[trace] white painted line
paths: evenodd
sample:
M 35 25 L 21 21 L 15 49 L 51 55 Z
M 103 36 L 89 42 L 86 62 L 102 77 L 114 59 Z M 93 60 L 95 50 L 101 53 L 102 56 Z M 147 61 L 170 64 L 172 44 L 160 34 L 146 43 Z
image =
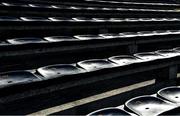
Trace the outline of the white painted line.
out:
M 177 78 L 180 78 L 180 73 L 178 73 L 177 76 Z
M 150 85 L 155 84 L 155 79 L 147 81 L 139 83 L 138 83 L 128 86 L 116 89 L 109 91 L 96 95 L 95 95 L 85 98 L 71 102 L 64 104 L 58 105 L 60 106 L 55 106 L 50 108 L 44 109 L 40 111 L 32 113 L 33 114 L 29 114 L 29 116 L 34 115 L 32 116 L 37 115 L 49 115 L 53 113 L 59 112 L 65 110 L 78 106 L 86 104 L 92 102 L 106 98 L 110 97 L 126 92 L 130 91 L 143 87 Z

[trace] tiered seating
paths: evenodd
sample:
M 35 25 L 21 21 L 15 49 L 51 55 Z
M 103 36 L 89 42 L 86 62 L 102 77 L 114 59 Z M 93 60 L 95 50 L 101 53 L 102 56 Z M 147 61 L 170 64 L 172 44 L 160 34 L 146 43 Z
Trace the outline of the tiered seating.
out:
M 28 82 L 34 80 L 33 77 L 36 80 L 55 78 L 61 77 L 62 80 L 62 78 L 61 76 L 78 74 L 90 72 L 108 68 L 108 69 L 112 70 L 113 68 L 117 68 L 123 66 L 131 65 L 135 64 L 136 66 L 139 62 L 143 67 L 143 63 L 145 65 L 147 65 L 146 61 L 147 62 L 151 61 L 152 62 L 155 60 L 162 60 L 168 59 L 167 61 L 168 63 L 169 58 L 177 57 L 177 59 L 180 55 L 180 51 L 177 50 L 177 48 L 169 50 L 160 50 L 153 52 L 149 52 L 137 53 L 132 56 L 125 55 L 113 56 L 107 59 L 92 59 L 81 61 L 77 63 L 69 64 L 59 64 L 47 66 L 40 68 L 39 68 L 34 72 L 34 68 L 33 70 L 25 71 L 15 71 L 7 73 L 2 73 L 4 74 L 0 76 L 3 77 L 19 78 L 18 79 L 21 84 L 21 80 L 19 80 L 21 74 L 22 76 L 23 79 L 22 80 L 23 83 L 27 81 Z M 174 61 L 176 65 L 179 61 L 179 59 L 174 60 Z M 11 84 L 11 80 L 7 79 L 7 80 L 8 83 L 5 84 Z M 38 75 L 36 77 L 33 73 L 33 72 L 36 74 Z M 29 81 L 29 78 L 33 78 L 31 79 Z M 4 80 L 2 80 L 3 82 L 1 83 L 4 83 Z M 25 79 L 28 78 L 27 80 Z
M 44 59 L 44 56 L 48 56 L 51 57 L 52 53 L 64 53 L 74 51 L 75 53 L 79 52 L 82 53 L 93 52 L 95 48 L 100 50 L 98 51 L 103 51 L 103 49 L 113 48 L 118 50 L 122 54 L 132 54 L 138 52 L 152 51 L 153 50 L 172 48 L 174 46 L 178 46 L 179 36 L 179 30 L 168 30 L 164 31 L 145 31 L 135 32 L 113 33 L 108 33 L 93 35 L 88 35 L 90 34 L 84 35 L 61 36 L 37 37 L 22 37 L 3 40 L 2 40 L 0 45 L 1 51 L 1 59 L 2 59 L 7 62 L 0 63 L 3 67 L 0 68 L 2 70 L 7 70 L 7 64 L 9 69 L 13 70 L 14 68 L 17 69 L 17 65 L 22 66 L 26 68 L 30 65 L 25 63 L 29 61 L 34 62 L 34 59 L 37 55 L 39 59 L 35 60 L 38 61 L 40 65 L 41 63 L 39 62 L 44 62 L 44 60 L 42 61 L 40 60 Z M 57 63 L 65 62 L 63 61 L 63 57 L 59 57 L 53 58 L 52 56 L 52 60 L 49 60 L 49 62 L 53 61 L 54 59 L 58 59 Z M 73 61 L 73 58 L 69 58 L 68 57 L 67 62 Z M 116 52 L 110 54 L 115 55 L 118 53 Z M 22 62 L 17 62 L 18 60 L 22 60 Z M 27 58 L 33 58 L 32 60 L 30 59 L 27 60 Z M 39 57 L 40 53 L 43 57 Z M 154 48 L 150 47 L 154 45 Z M 119 47 L 121 47 L 121 50 L 119 50 Z M 139 49 L 143 47 L 143 50 Z M 42 63 L 46 66 L 47 64 Z M 14 59 L 9 59 L 9 58 L 13 58 Z M 68 54 L 72 55 L 72 53 Z M 97 57 L 101 57 L 100 55 Z M 4 57 L 8 58 L 4 59 Z M 81 58 L 77 59 L 81 60 Z M 38 66 L 38 64 L 34 65 Z M 74 57 L 76 57 L 75 54 Z M 15 57 L 18 56 L 20 57 Z
M 1 91 L 7 91 L 1 95 L 2 103 L 6 103 L 21 99 L 25 97 L 25 98 L 32 94 L 38 95 L 42 93 L 33 93 L 41 88 L 46 87 L 61 86 L 58 90 L 56 87 L 50 91 L 55 91 L 63 89 L 73 88 L 84 85 L 84 83 L 88 82 L 88 84 L 92 84 L 96 82 L 108 80 L 122 76 L 126 76 L 131 75 L 135 73 L 140 73 L 145 71 L 149 71 L 158 70 L 165 67 L 169 69 L 170 68 L 175 66 L 179 64 L 179 60 L 180 52 L 175 49 L 171 50 L 161 50 L 153 52 L 139 53 L 133 55 L 135 56 L 121 55 L 117 56 L 113 56 L 109 58 L 99 59 L 92 59 L 86 60 L 71 64 L 58 64 L 47 66 L 41 67 L 37 69 L 18 71 L 13 71 L 1 73 L 0 77 L 3 78 L 1 87 Z M 176 79 L 176 72 L 178 71 L 173 71 L 174 73 L 166 71 L 166 78 Z M 5 96 L 10 96 L 15 90 L 17 93 L 21 92 L 21 94 L 13 97 L 12 99 Z M 18 90 L 19 87 L 24 87 L 23 90 Z M 45 90 L 43 93 L 48 93 L 50 92 Z M 29 91 L 29 95 L 23 94 Z M 68 84 L 71 83 L 78 83 L 78 84 Z M 149 77 L 144 80 L 150 79 Z M 105 73 L 106 77 L 103 77 Z M 157 79 L 161 76 L 159 75 Z M 131 77 L 127 79 L 132 79 Z M 173 69 L 176 70 L 178 69 Z M 171 71 L 173 70 L 168 70 Z M 155 77 L 150 77 L 153 78 Z M 123 78 L 126 79 L 128 78 Z M 141 81 L 143 80 L 138 80 Z
M 97 111 L 91 112 L 93 113 L 88 114 L 88 116 L 101 115 L 125 115 L 134 116 L 139 115 L 144 116 L 151 115 L 155 116 L 160 115 L 179 115 L 179 111 L 178 113 L 179 107 L 179 95 L 180 93 L 178 85 L 177 87 L 173 86 L 174 87 L 170 87 L 164 88 L 160 90 L 155 94 L 151 95 L 147 95 L 141 96 L 131 99 L 124 104 L 124 105 L 112 108 L 105 108 Z
M 171 4 L 170 6 L 164 4 L 159 6 L 155 9 L 151 6 L 157 6 L 155 5 L 151 5 L 150 3 L 150 7 L 146 5 L 144 6 L 140 4 L 140 6 L 131 4 L 122 4 L 121 6 L 117 5 L 115 8 L 114 4 L 110 6 L 108 5 L 103 6 L 102 2 L 97 4 L 98 5 L 91 4 L 89 2 L 74 4 L 72 2 L 68 2 L 66 5 L 65 2 L 57 4 L 46 4 L 28 3 L 10 2 L 6 1 L 2 3 L 0 7 L 1 11 L 0 12 L 1 15 L 5 15 L 24 16 L 28 15 L 33 16 L 33 15 L 40 16 L 60 16 L 75 17 L 79 16 L 80 17 L 84 16 L 91 17 L 127 17 L 152 17 L 156 16 L 157 17 L 179 17 L 178 4 L 177 4 L 174 9 Z M 160 8 L 164 6 L 171 7 L 169 8 Z M 40 11 L 44 11 L 40 13 L 37 12 Z M 144 7 L 139 7 L 142 6 Z
M 114 0 L 109 1 L 97 0 L 60 1 L 32 0 L 25 1 L 19 0 L 15 2 L 2 0 L 0 6 L 0 20 L 1 24 L 0 29 L 1 34 L 0 43 L 0 66 L 0 104 L 0 114 L 30 114 L 48 108 L 58 105 L 62 105 L 71 102 L 75 101 L 75 106 L 68 108 L 53 109 L 54 112 L 45 112 L 45 114 L 86 114 L 98 109 L 105 108 L 94 112 L 88 115 L 104 115 L 108 114 L 119 115 L 161 115 L 172 114 L 177 115 L 178 111 L 178 98 L 179 87 L 175 87 L 163 88 L 167 86 L 178 85 L 177 75 L 180 62 L 180 50 L 179 45 L 180 29 L 179 31 L 180 21 L 179 4 L 175 2 L 158 0 L 143 2 L 145 1 L 127 0 L 120 1 Z M 83 99 L 121 88 L 123 92 L 111 95 L 93 99 L 85 103 Z M 146 92 L 150 95 L 144 96 L 139 96 Z M 83 103 L 78 104 L 77 100 L 82 100 Z M 116 106 L 125 103 L 123 102 L 127 101 L 124 105 L 117 107 Z M 160 90 L 157 94 L 151 95 Z M 134 90 L 131 88 L 134 84 Z M 113 100 L 110 104 L 109 100 Z M 97 104 L 105 104 L 100 106 Z M 131 98 L 133 99 L 126 101 Z
M 93 5 L 101 7 L 101 6 L 105 6 L 118 7 L 118 6 L 125 7 L 129 7 L 134 8 L 132 7 L 138 8 L 142 8 L 140 7 L 146 8 L 148 7 L 160 9 L 163 8 L 177 8 L 178 6 L 179 5 L 175 3 L 177 2 L 169 1 L 131 1 L 133 0 L 129 1 L 124 1 L 108 0 L 103 0 L 105 1 L 101 0 L 79 0 L 75 2 L 75 1 L 64 0 L 60 1 L 53 1 L 39 0 L 37 1 L 29 0 L 30 2 L 34 1 L 32 2 L 41 3 L 53 3 L 60 4 L 58 3 L 65 4 L 71 4 L 80 5 L 91 6 Z

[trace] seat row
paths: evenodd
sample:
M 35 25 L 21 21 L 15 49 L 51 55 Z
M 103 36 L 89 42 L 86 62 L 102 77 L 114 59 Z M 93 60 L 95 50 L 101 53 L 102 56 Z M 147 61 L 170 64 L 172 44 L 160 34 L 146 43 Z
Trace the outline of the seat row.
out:
M 89 5 L 94 6 L 98 6 L 103 7 L 101 6 L 110 7 L 115 7 L 130 8 L 135 8 L 140 9 L 138 8 L 143 8 L 148 9 L 146 8 L 161 9 L 178 9 L 179 4 L 173 3 L 175 4 L 171 3 L 161 2 L 160 3 L 154 2 L 153 1 L 148 3 L 144 1 L 142 2 L 136 1 L 132 2 L 128 1 L 130 2 L 126 1 L 127 2 L 119 1 L 114 1 L 116 0 L 112 1 L 114 0 L 111 1 L 107 0 L 109 1 L 105 0 L 104 1 L 102 0 L 85 0 L 83 1 L 84 0 L 76 2 L 68 1 L 59 1 L 59 3 L 64 4 L 69 4 L 67 5 L 72 4 L 76 5 L 91 6 Z
M 8 35 L 9 32 L 12 32 L 11 37 L 14 36 L 23 36 L 27 35 L 40 36 L 38 35 L 43 36 L 43 34 L 50 35 L 57 33 L 65 34 L 88 33 L 110 32 L 115 32 L 119 29 L 120 30 L 127 31 L 139 31 L 143 30 L 146 31 L 151 30 L 155 30 L 158 28 L 159 30 L 170 29 L 178 29 L 180 22 L 179 18 L 124 18 L 98 18 L 78 17 L 71 18 L 63 17 L 32 17 L 10 17 L 2 16 L 0 19 L 1 22 L 3 22 L 0 28 L 0 29 L 4 34 L 2 35 Z M 46 29 L 49 33 L 44 33 Z M 23 34 L 18 32 L 23 31 Z
M 157 30 L 155 31 L 147 31 L 131 32 L 113 33 L 107 33 L 94 35 L 92 34 L 83 35 L 65 36 L 51 36 L 42 38 L 36 37 L 31 37 L 15 38 L 4 40 L 6 41 L 1 40 L 0 43 L 1 46 L 10 45 L 26 44 L 39 43 L 59 42 L 66 41 L 75 41 L 92 40 L 96 40 L 113 39 L 123 39 L 130 38 L 147 37 L 160 36 L 175 35 L 179 35 L 180 33 L 180 31 L 178 30 Z M 140 41 L 140 38 L 139 39 Z
M 90 72 L 89 73 L 101 70 L 108 69 L 112 70 L 115 68 L 120 67 L 124 67 L 135 64 L 147 64 L 147 62 L 152 62 L 157 60 L 166 59 L 172 58 L 180 56 L 180 48 L 173 48 L 175 49 L 164 50 L 160 50 L 153 52 L 149 52 L 137 53 L 132 56 L 126 55 L 113 56 L 109 58 L 99 59 L 92 59 L 81 61 L 77 63 L 67 64 L 59 64 L 51 65 L 43 67 L 36 69 L 21 71 L 14 71 L 2 73 L 0 75 L 1 80 L 0 81 L 0 87 L 6 87 L 12 85 L 34 82 L 35 81 L 39 81 L 57 78 L 66 79 L 66 77 L 64 76 L 71 75 L 76 75 Z
M 88 116 L 101 115 L 120 115 L 137 116 L 135 115 L 144 116 L 149 116 L 168 115 L 178 115 L 180 114 L 179 110 L 180 104 L 180 87 L 178 86 L 170 86 L 172 87 L 167 87 L 160 90 L 155 94 L 151 95 L 145 95 L 136 97 L 131 99 L 127 101 L 124 105 L 116 107 L 111 107 L 98 110 L 88 114 Z
M 179 30 L 157 30 L 155 31 L 146 31 L 132 32 L 112 33 L 108 33 L 76 35 L 69 34 L 67 35 L 59 34 L 51 36 L 44 36 L 47 34 L 42 34 L 42 36 L 31 36 L 31 35 L 23 37 L 24 36 L 15 36 L 11 39 L 6 37 L 2 37 L 0 41 L 0 48 L 1 53 L 0 55 L 1 65 L 0 70 L 3 71 L 11 70 L 22 69 L 22 67 L 26 69 L 32 68 L 36 68 L 43 65 L 47 65 L 55 63 L 64 63 L 64 59 L 66 59 L 66 62 L 74 62 L 90 58 L 100 58 L 108 56 L 112 56 L 118 54 L 134 54 L 138 52 L 142 52 L 153 51 L 160 49 L 169 49 L 174 47 L 178 47 L 179 40 L 180 34 Z M 86 56 L 81 56 L 82 53 Z M 44 61 L 47 60 L 48 62 Z
M 20 18 L 16 17 L 11 17 L 5 16 L 1 16 L 0 19 L 0 21 L 58 21 L 73 22 L 151 22 L 155 21 L 153 22 L 162 21 L 180 21 L 180 18 L 95 18 L 79 17 L 72 18 L 64 17 L 47 17 L 49 18 L 43 17 L 18 17 Z
M 28 8 L 29 11 L 31 8 L 42 9 L 50 9 L 59 10 L 57 9 L 62 10 L 64 9 L 69 10 L 91 10 L 89 11 L 93 10 L 108 11 L 144 11 L 159 12 L 179 12 L 178 10 L 170 9 L 161 9 L 145 8 L 134 8 L 118 7 L 104 7 L 88 6 L 72 5 L 53 5 L 39 4 L 35 4 L 31 3 L 33 4 L 17 3 L 12 3 L 2 2 L 0 5 L 0 7 L 9 7 L 13 9 L 14 8 L 16 8 L 21 7 L 25 9 L 26 8 Z
M 84 0 L 86 1 L 90 1 L 102 3 L 108 3 L 119 4 L 119 3 L 123 4 L 127 4 L 128 6 L 128 4 L 141 5 L 160 5 L 165 6 L 163 5 L 168 6 L 179 6 L 179 4 L 167 3 L 163 3 L 165 2 L 160 3 L 148 2 L 150 3 L 146 2 L 137 2 L 123 1 L 117 1 L 113 0 L 115 1 L 111 0 Z

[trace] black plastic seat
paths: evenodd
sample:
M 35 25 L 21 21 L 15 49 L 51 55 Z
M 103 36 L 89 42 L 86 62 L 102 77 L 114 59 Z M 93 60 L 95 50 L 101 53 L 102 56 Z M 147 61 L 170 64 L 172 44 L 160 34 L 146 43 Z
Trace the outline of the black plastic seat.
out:
M 75 21 L 87 22 L 91 21 L 89 22 L 95 22 L 95 20 L 91 18 L 81 17 L 77 17 L 75 18 L 71 18 Z
M 131 8 L 127 8 L 126 11 L 146 11 L 150 9 L 139 9 Z
M 172 49 L 178 52 L 180 52 L 180 47 L 176 47 L 178 48 L 176 48 Z
M 125 37 L 135 37 L 139 36 L 137 32 L 123 32 L 125 33 L 121 33 L 119 34 Z
M 44 37 L 45 40 L 52 42 L 65 41 L 77 41 L 79 39 L 69 36 L 52 36 L 48 37 Z
M 109 21 L 114 22 L 122 22 L 127 21 L 123 18 L 110 18 Z
M 77 10 L 85 10 L 85 7 L 75 6 L 70 6 L 70 9 Z
M 39 4 L 29 4 L 30 7 L 37 8 L 54 8 L 50 5 L 47 5 Z
M 140 18 L 139 21 L 152 21 L 152 18 Z
M 15 17 L 5 16 L 4 16 L 0 16 L 0 21 L 19 21 L 21 20 Z
M 32 37 L 25 37 L 23 38 L 18 38 L 8 39 L 7 42 L 9 42 L 11 44 L 24 44 L 37 43 L 43 43 L 48 42 L 40 38 Z
M 148 96 L 142 96 L 131 99 L 125 103 L 125 108 L 127 108 L 127 109 L 132 111 L 136 114 L 140 115 L 141 116 L 156 116 L 166 111 L 168 111 L 177 107 L 176 105 L 165 101 L 161 99 L 156 97 L 150 96 L 146 95 Z
M 167 21 L 180 21 L 178 18 L 166 18 Z
M 157 53 L 166 57 L 169 58 L 177 56 L 180 56 L 180 53 L 176 51 L 172 50 L 159 50 L 154 52 Z
M 87 70 L 88 71 L 92 71 L 101 69 L 115 67 L 116 65 L 115 64 L 108 61 L 104 59 L 91 59 L 89 60 L 85 60 L 77 63 L 77 65 Z
M 6 6 L 13 6 L 24 7 L 28 7 L 28 5 L 23 3 L 11 3 L 3 2 L 2 4 Z
M 7 45 L 8 45 L 10 44 L 4 41 L 0 41 L 0 46 Z
M 155 34 L 151 31 L 142 31 L 138 32 L 139 36 L 153 36 Z
M 74 37 L 81 40 L 86 40 L 99 39 L 106 39 L 102 37 L 97 35 L 78 35 L 74 36 Z
M 173 18 L 164 18 L 164 21 L 179 21 L 177 19 Z
M 43 76 L 43 77 L 48 78 L 53 78 L 60 77 L 65 75 L 69 75 L 78 74 L 84 72 L 86 72 L 82 69 L 78 68 L 74 65 L 70 64 L 55 64 L 57 65 L 53 65 L 42 67 L 38 69 L 37 68 L 37 72 Z
M 171 33 L 169 34 L 180 34 L 180 30 L 167 30 Z
M 109 18 L 93 18 L 93 20 L 95 20 L 97 22 L 106 22 L 110 21 Z
M 48 18 L 52 21 L 73 21 L 73 19 L 71 18 L 59 17 L 50 17 Z
M 103 34 L 99 34 L 99 36 L 101 36 L 107 39 L 116 38 L 118 38 L 123 37 L 121 35 L 116 33 L 117 34 L 113 33 L 107 33 Z
M 118 56 L 114 56 L 109 58 L 109 60 L 121 66 L 123 65 L 127 65 L 135 63 L 141 62 L 141 59 L 131 56 L 127 55 L 122 55 Z
M 152 21 L 168 21 L 164 18 L 152 18 Z
M 51 21 L 47 18 L 41 17 L 22 17 L 20 18 L 24 21 Z
M 166 35 L 170 34 L 170 32 L 165 30 L 156 30 L 158 31 L 154 31 L 152 32 L 156 35 Z
M 116 10 L 121 11 L 139 11 L 139 9 L 135 9 L 125 8 L 116 8 Z
M 126 18 L 125 20 L 128 22 L 136 22 L 140 20 L 137 18 Z
M 61 9 L 72 9 L 68 6 L 62 5 L 51 5 L 52 8 Z
M 140 0 L 140 2 L 134 1 L 117 1 L 113 0 L 115 1 L 111 0 L 113 1 L 98 0 L 85 0 L 87 1 L 91 1 L 95 2 L 99 3 L 97 2 L 102 3 L 108 3 L 119 4 L 134 5 L 155 5 L 164 6 L 162 5 L 169 6 L 178 6 L 178 4 L 174 4 L 166 2 L 167 3 L 161 2 L 157 1 L 159 2 L 154 1 L 150 2 L 145 1 L 141 2 Z
M 149 12 L 149 11 L 152 12 L 152 11 L 158 11 L 153 9 L 131 9 L 131 11 L 143 11 L 143 12 L 147 12 L 148 11 Z M 158 10 L 159 11 L 159 10 Z
M 101 10 L 101 8 L 97 7 L 85 7 L 85 9 L 90 10 Z
M 169 101 L 177 104 L 180 105 L 180 87 L 176 86 L 172 86 L 174 87 L 167 87 L 162 89 L 157 92 L 157 95 L 162 98 Z
M 105 109 L 101 109 L 93 112 L 87 115 L 88 116 L 130 116 L 130 114 L 123 110 L 116 108 L 103 108 Z
M 104 10 L 114 10 L 114 8 L 110 8 L 109 6 L 109 8 L 105 7 L 101 9 Z
M 42 80 L 30 72 L 26 71 L 15 71 L 13 72 L 8 72 L 0 74 L 0 87 L 2 87 L 15 84 L 24 83 L 36 81 L 40 80 Z
M 173 20 L 180 21 L 180 18 L 176 17 L 178 18 L 176 18 Z
M 164 57 L 160 55 L 153 52 L 145 52 L 141 53 L 138 53 L 133 55 L 143 60 L 144 61 L 148 61 L 160 59 L 164 58 Z

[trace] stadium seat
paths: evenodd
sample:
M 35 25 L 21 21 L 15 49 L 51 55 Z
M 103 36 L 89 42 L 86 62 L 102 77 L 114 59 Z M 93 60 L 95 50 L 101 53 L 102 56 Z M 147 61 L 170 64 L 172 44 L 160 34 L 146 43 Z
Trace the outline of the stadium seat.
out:
M 31 37 L 28 37 L 24 38 L 18 38 L 8 39 L 7 42 L 9 42 L 11 44 L 16 44 L 14 45 L 19 44 L 23 44 L 36 43 L 42 43 L 46 42 L 46 41 L 40 38 Z
M 179 95 L 180 91 L 178 86 L 173 86 L 175 87 L 170 87 L 164 88 L 162 89 L 157 92 L 158 96 L 164 99 L 177 104 L 179 105 L 180 101 L 179 99 Z
M 62 76 L 66 75 L 70 75 L 82 73 L 84 72 L 82 68 L 79 68 L 74 65 L 66 64 L 56 64 L 58 65 L 53 65 L 39 68 L 38 70 L 37 68 L 38 73 L 40 73 L 43 77 L 48 78 L 53 78 Z
M 127 65 L 133 63 L 137 63 L 143 61 L 141 59 L 131 56 L 125 55 L 121 55 L 119 56 L 114 56 L 109 58 L 109 60 L 113 62 L 118 64 L 119 66 L 123 65 Z
M 54 42 L 65 41 L 75 41 L 79 40 L 70 36 L 51 36 L 49 37 L 44 37 L 44 39 L 50 42 Z
M 116 65 L 104 59 L 90 59 L 92 60 L 88 60 L 82 61 L 77 63 L 77 65 L 87 70 L 88 71 L 92 71 L 104 68 L 108 68 L 116 66 Z
M 166 111 L 176 108 L 177 106 L 171 103 L 169 103 L 165 101 L 163 101 L 163 100 L 156 97 L 150 96 L 139 96 L 141 97 L 137 97 L 130 100 L 125 103 L 125 107 L 132 111 L 138 115 L 146 116 L 149 115 L 158 115 Z
M 2 73 L 0 75 L 1 79 L 0 84 L 1 88 L 4 87 L 5 87 L 17 84 L 23 84 L 30 83 L 35 81 L 39 81 L 42 79 L 36 76 L 32 73 L 27 71 L 12 71 L 14 72 L 10 72 Z
M 144 61 L 148 61 L 155 60 L 163 58 L 164 57 L 160 55 L 152 52 L 143 52 L 145 53 L 140 53 L 134 54 L 134 56 L 144 60 Z

